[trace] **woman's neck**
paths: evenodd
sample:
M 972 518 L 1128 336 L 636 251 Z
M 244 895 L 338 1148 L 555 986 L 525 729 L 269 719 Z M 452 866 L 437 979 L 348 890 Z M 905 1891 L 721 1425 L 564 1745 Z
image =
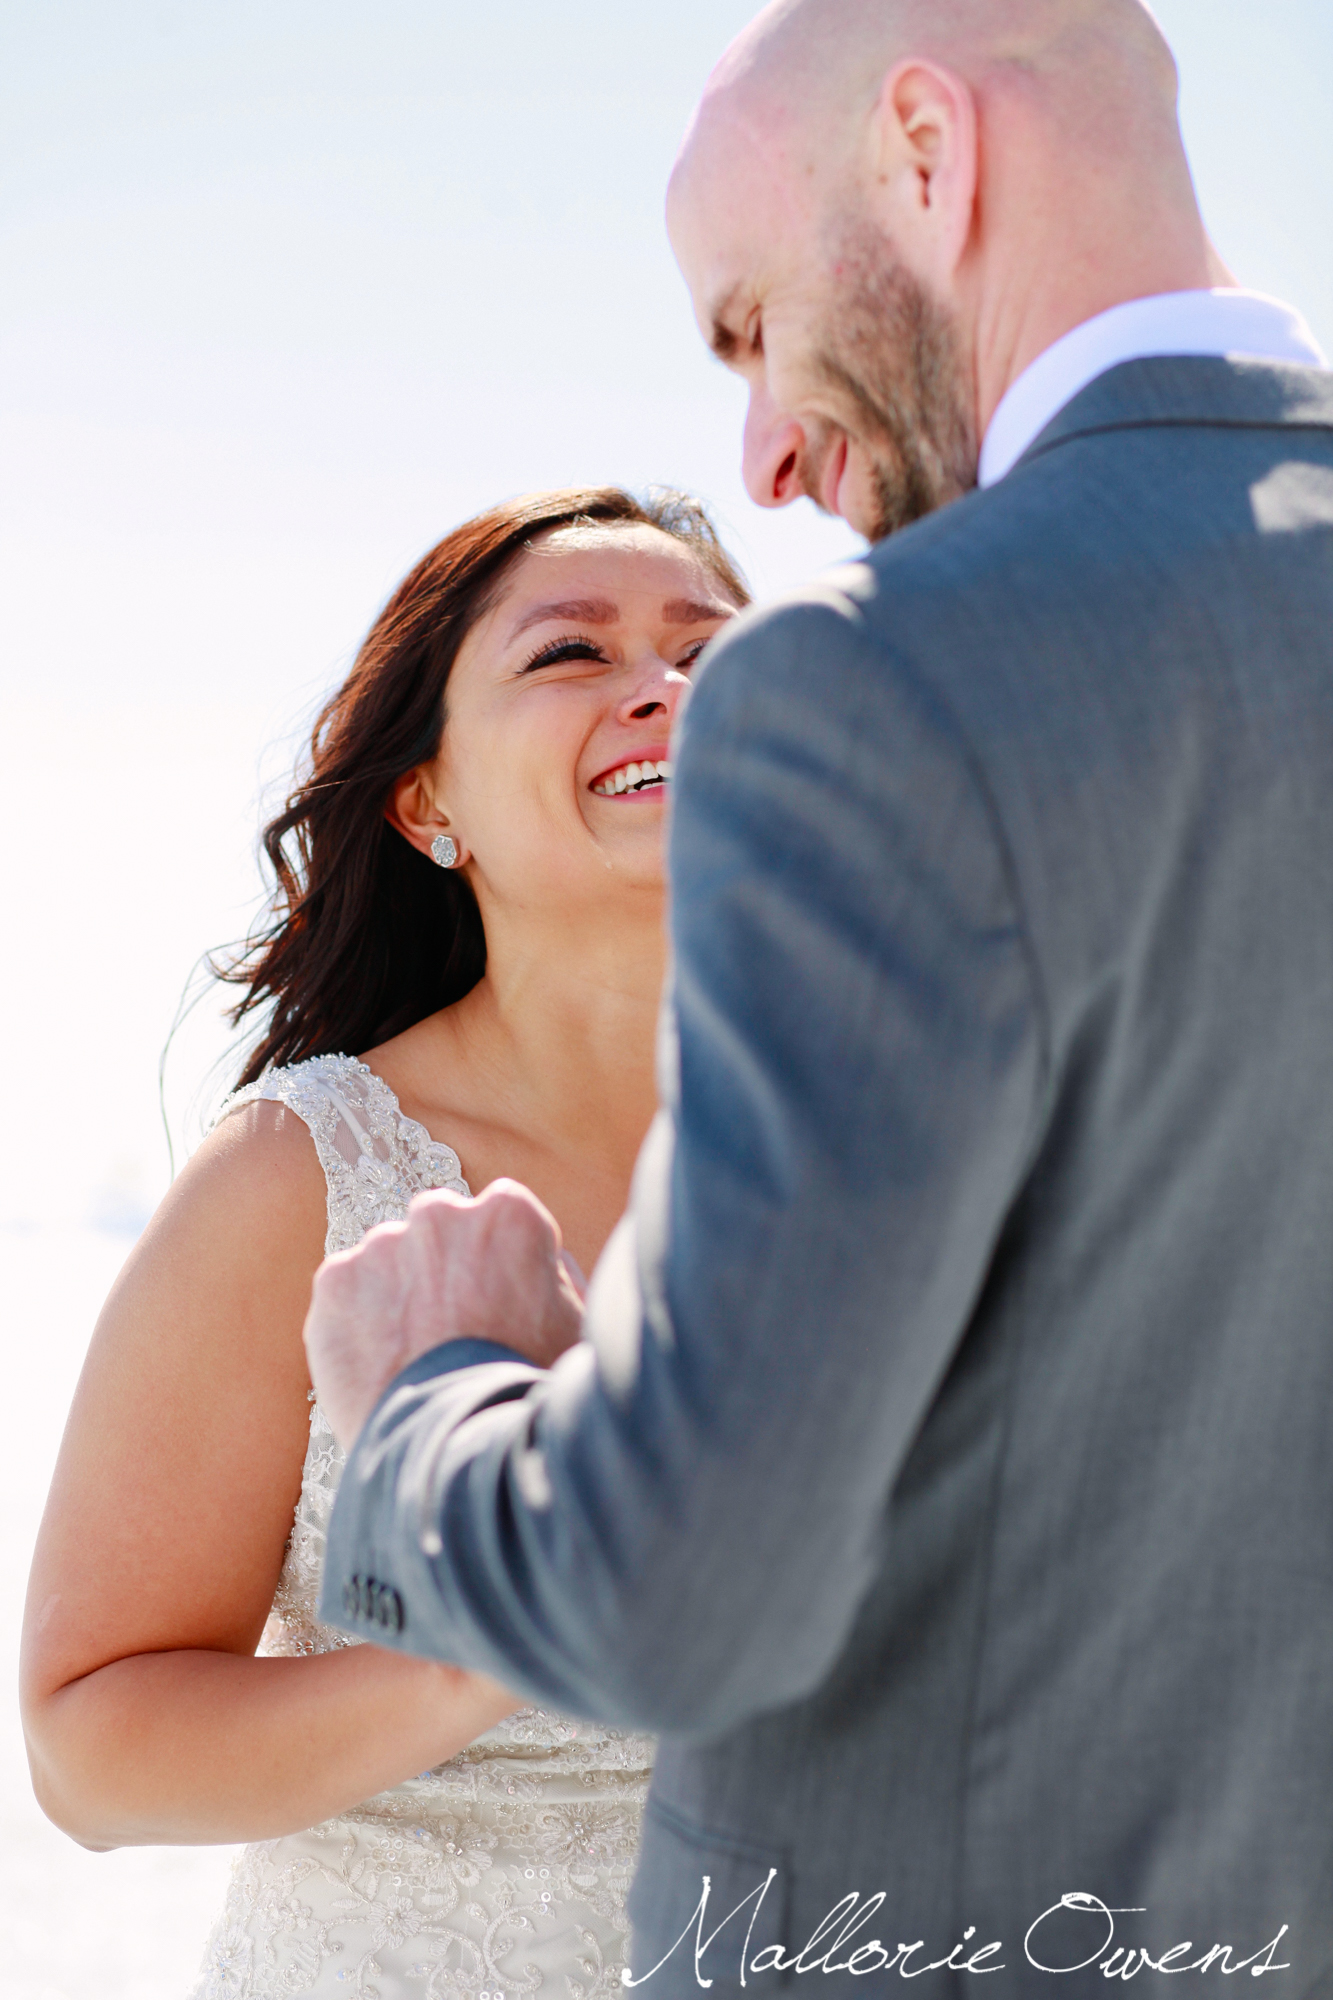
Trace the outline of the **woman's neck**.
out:
M 661 897 L 627 898 L 610 924 L 603 908 L 582 921 L 566 907 L 548 922 L 534 923 L 529 910 L 517 921 L 487 913 L 487 972 L 470 994 L 391 1046 L 396 1060 L 411 1053 L 409 1092 L 423 1106 L 438 1105 L 442 1123 L 450 1116 L 517 1133 L 562 1155 L 582 1155 L 605 1164 L 631 1163 L 653 1112 L 655 1028 L 666 961 Z

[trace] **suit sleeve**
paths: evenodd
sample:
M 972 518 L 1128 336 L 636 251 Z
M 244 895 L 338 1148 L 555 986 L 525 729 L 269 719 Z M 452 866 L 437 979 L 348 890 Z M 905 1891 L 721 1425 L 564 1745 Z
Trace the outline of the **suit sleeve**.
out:
M 616 1723 L 708 1736 L 812 1691 L 835 1663 L 871 1577 L 877 1533 L 893 1483 L 965 1331 L 1033 1147 L 1043 1088 L 1043 1033 L 1031 962 L 986 789 L 943 704 L 863 626 L 858 605 L 834 592 L 750 617 L 717 645 L 692 697 L 677 753 L 672 845 L 673 973 L 659 1047 L 663 1104 L 638 1162 L 631 1205 L 593 1276 L 585 1341 L 547 1373 L 497 1363 L 438 1374 L 438 1354 L 390 1389 L 353 1451 L 332 1518 L 324 1613 L 340 1623 L 347 1578 L 381 1574 L 401 1596 L 406 1618 L 387 1642 L 487 1671 L 533 1698 Z

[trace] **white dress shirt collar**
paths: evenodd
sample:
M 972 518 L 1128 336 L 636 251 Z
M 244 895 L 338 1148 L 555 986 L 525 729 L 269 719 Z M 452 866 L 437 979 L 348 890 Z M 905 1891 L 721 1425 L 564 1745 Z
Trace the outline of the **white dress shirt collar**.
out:
M 1188 291 L 1145 298 L 1118 305 L 1071 330 L 1046 350 L 1012 383 L 994 413 L 982 445 L 977 483 L 984 489 L 1004 477 L 1051 420 L 1088 384 L 1111 368 L 1134 359 L 1170 355 L 1240 356 L 1326 368 L 1327 361 L 1302 315 L 1281 302 L 1256 293 L 1232 289 Z

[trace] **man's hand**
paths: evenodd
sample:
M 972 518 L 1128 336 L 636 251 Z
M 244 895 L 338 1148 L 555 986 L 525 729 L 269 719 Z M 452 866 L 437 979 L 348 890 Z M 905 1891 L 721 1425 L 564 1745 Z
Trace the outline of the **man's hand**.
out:
M 339 1441 L 349 1450 L 385 1388 L 413 1359 L 448 1340 L 472 1337 L 502 1342 L 538 1366 L 546 1367 L 580 1338 L 585 1284 L 574 1260 L 563 1252 L 557 1222 L 526 1187 L 500 1178 L 473 1200 L 441 1190 L 420 1194 L 410 1204 L 406 1221 L 374 1228 L 356 1247 L 328 1258 L 316 1273 L 304 1336 L 315 1393 Z

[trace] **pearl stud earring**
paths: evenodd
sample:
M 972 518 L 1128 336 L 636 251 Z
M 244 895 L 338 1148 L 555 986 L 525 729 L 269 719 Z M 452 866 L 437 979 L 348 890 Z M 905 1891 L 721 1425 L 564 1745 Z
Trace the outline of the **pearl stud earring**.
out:
M 443 868 L 453 868 L 458 863 L 458 848 L 453 838 L 445 834 L 440 834 L 433 839 L 431 846 L 431 854 L 436 863 Z

